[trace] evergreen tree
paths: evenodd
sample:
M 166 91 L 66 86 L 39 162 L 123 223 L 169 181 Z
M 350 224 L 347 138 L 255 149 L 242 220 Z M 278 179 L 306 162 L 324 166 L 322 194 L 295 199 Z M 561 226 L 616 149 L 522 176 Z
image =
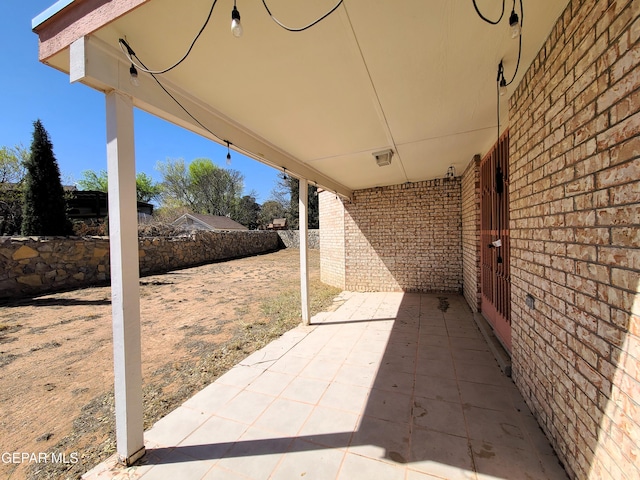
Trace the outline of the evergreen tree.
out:
M 59 170 L 48 134 L 39 119 L 34 124 L 33 138 L 30 155 L 25 163 L 26 173 L 24 181 L 24 198 L 22 228 L 22 235 L 69 235 L 72 231 L 71 224 L 66 215 L 66 203 Z

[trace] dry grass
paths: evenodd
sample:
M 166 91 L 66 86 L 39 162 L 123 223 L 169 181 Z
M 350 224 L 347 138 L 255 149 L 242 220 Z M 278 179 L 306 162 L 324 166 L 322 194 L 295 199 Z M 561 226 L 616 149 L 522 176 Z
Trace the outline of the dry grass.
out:
M 167 363 L 152 373 L 151 377 L 143 387 L 144 403 L 144 427 L 147 429 L 198 391 L 213 381 L 247 356 L 266 345 L 300 323 L 300 293 L 296 287 L 262 300 L 260 307 L 263 316 L 252 323 L 239 323 L 234 326 L 234 333 L 229 340 L 218 344 L 203 342 L 193 346 L 194 355 L 186 361 Z M 50 452 L 82 451 L 78 464 L 51 464 L 33 465 L 28 472 L 28 478 L 33 480 L 52 479 L 78 479 L 85 472 L 115 452 L 114 396 L 112 391 L 95 398 L 83 407 L 81 414 L 74 422 L 72 432 L 49 449 Z M 331 307 L 333 299 L 341 291 L 315 280 L 310 282 L 310 311 L 312 315 Z

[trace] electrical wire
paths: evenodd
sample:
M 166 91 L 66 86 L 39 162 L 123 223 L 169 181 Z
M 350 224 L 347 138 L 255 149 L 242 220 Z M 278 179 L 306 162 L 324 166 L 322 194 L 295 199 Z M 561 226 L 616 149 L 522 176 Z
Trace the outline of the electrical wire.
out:
M 497 138 L 499 143 L 500 135 L 500 81 L 503 77 L 503 65 L 501 60 L 498 69 L 498 76 L 496 84 L 497 102 Z
M 155 81 L 161 88 L 182 110 L 201 127 L 212 135 L 220 141 L 220 142 L 229 144 L 230 142 L 221 138 L 212 131 L 197 119 L 194 115 L 190 113 L 184 105 L 163 85 L 154 73 L 151 73 L 149 71 L 142 61 L 137 57 L 141 65 L 141 70 L 150 74 Z M 123 39 L 119 39 L 129 48 L 130 48 Z
M 230 142 L 224 140 L 212 131 L 201 122 L 192 114 L 187 109 L 160 81 L 156 75 L 167 73 L 181 64 L 188 57 L 199 38 L 211 19 L 214 8 L 218 0 L 213 0 L 205 21 L 195 37 L 184 55 L 175 63 L 170 67 L 160 70 L 152 70 L 148 68 L 137 55 L 125 39 L 120 38 L 119 42 L 121 49 L 129 61 L 140 70 L 151 75 L 154 80 L 169 97 L 192 119 L 201 127 L 216 138 L 221 142 L 226 142 L 228 146 Z
M 303 27 L 297 28 L 289 27 L 284 24 L 275 17 L 271 12 L 267 5 L 266 0 L 261 0 L 268 14 L 274 22 L 284 29 L 290 32 L 301 32 L 306 30 L 312 27 L 320 22 L 337 10 L 344 0 L 339 0 L 337 4 L 330 10 L 325 14 L 316 20 L 309 24 Z
M 217 135 L 202 123 L 182 105 L 180 101 L 176 99 L 176 97 L 170 93 L 164 85 L 158 79 L 155 74 L 151 74 L 152 77 L 156 82 L 175 103 L 191 118 L 201 127 L 212 135 L 216 138 L 222 143 L 226 142 L 221 137 Z
M 523 36 L 519 35 L 519 45 L 517 61 L 515 70 L 512 77 L 510 81 L 506 82 L 506 86 L 507 86 L 511 85 L 514 81 L 518 72 L 520 64 L 522 49 L 522 37 Z
M 141 71 L 150 74 L 154 80 L 169 97 L 192 119 L 202 128 L 223 143 L 227 143 L 227 147 L 229 147 L 230 142 L 221 138 L 212 131 L 196 118 L 160 81 L 156 75 L 164 74 L 172 70 L 184 62 L 191 52 L 193 48 L 211 19 L 213 11 L 217 3 L 217 0 L 213 0 L 207 16 L 202 26 L 194 38 L 186 52 L 178 61 L 169 67 L 159 70 L 153 70 L 148 68 L 137 55 L 125 39 L 121 38 L 119 40 L 120 47 L 123 52 L 132 65 Z M 273 21 L 286 30 L 293 32 L 300 32 L 308 29 L 317 24 L 333 13 L 344 2 L 341 0 L 328 12 L 313 22 L 301 28 L 292 28 L 285 25 L 273 16 L 265 1 L 263 0 L 263 4 L 267 12 Z
M 153 70 L 147 69 L 124 39 L 119 39 L 120 46 L 123 53 L 127 56 L 128 60 L 140 70 L 153 75 L 166 73 L 172 70 L 184 62 L 191 52 L 193 48 L 211 19 L 214 8 L 218 0 L 213 0 L 213 1 L 206 19 L 204 23 L 191 43 L 184 55 L 175 63 L 171 66 L 161 70 Z M 138 60 L 139 64 L 134 61 L 134 58 Z
M 257 158 L 257 156 L 252 152 L 235 144 L 228 140 L 222 138 L 210 129 L 200 121 L 164 86 L 156 76 L 155 74 L 150 74 L 151 76 L 160 87 L 182 110 L 202 128 L 218 140 L 220 144 L 226 144 L 228 149 L 230 145 L 233 145 L 235 151 L 241 152 L 251 158 Z M 263 157 L 262 161 L 276 168 L 278 168 Z M 285 173 L 286 175 L 286 168 L 282 167 Z M 142 66 L 146 68 L 143 63 Z
M 222 144 L 226 144 L 228 149 L 230 145 L 233 145 L 235 150 L 243 153 L 249 157 L 257 157 L 254 153 L 235 144 L 228 140 L 224 139 L 218 135 L 201 122 L 165 87 L 155 74 L 150 74 L 150 75 L 165 93 L 192 119 L 202 128 L 214 137 Z M 144 69 L 147 67 L 140 61 Z M 266 162 L 266 159 L 262 160 Z M 229 150 L 228 153 L 230 155 Z
M 493 21 L 485 17 L 481 12 L 478 6 L 477 5 L 476 0 L 473 0 L 473 5 L 477 13 L 481 19 L 488 23 L 493 25 L 497 25 L 502 19 L 504 15 L 505 9 L 505 0 L 502 1 L 502 11 L 500 16 L 498 20 L 497 21 Z M 514 4 L 515 4 L 515 0 L 514 0 Z

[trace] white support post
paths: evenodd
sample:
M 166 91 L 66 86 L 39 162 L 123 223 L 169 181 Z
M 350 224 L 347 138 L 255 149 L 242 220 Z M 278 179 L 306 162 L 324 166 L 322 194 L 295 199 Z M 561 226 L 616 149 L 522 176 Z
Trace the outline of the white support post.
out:
M 300 265 L 301 295 L 302 322 L 305 326 L 310 324 L 309 304 L 309 290 L 308 285 L 309 281 L 308 258 L 308 183 L 306 179 L 301 178 L 299 181 L 299 233 Z
M 106 94 L 108 189 L 111 283 L 114 363 L 117 454 L 121 463 L 130 465 L 144 454 L 141 358 L 140 306 L 139 291 L 139 263 L 138 250 L 133 111 L 132 99 L 116 91 Z

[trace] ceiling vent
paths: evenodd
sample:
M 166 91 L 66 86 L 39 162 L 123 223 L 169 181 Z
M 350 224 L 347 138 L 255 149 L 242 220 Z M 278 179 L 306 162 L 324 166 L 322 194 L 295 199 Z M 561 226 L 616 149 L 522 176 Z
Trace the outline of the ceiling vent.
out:
M 377 165 L 380 167 L 387 166 L 391 164 L 393 153 L 393 149 L 389 149 L 373 153 L 374 158 L 375 157 Z

